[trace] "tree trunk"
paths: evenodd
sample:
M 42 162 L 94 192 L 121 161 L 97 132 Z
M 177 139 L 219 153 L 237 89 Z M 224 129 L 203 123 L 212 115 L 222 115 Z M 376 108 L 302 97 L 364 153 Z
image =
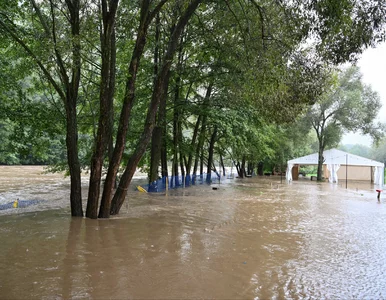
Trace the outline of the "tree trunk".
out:
M 241 162 L 237 162 L 236 167 L 238 174 L 238 175 L 240 178 L 244 178 L 246 175 L 245 167 L 246 159 L 245 154 L 242 159 L 241 164 L 239 163 Z
M 317 177 L 317 181 L 322 181 L 323 177 L 323 170 L 324 156 L 323 158 L 324 147 L 323 142 L 320 142 L 319 145 L 318 156 L 318 160 Z
M 149 192 L 154 192 L 158 191 L 159 187 L 155 186 L 155 182 L 157 182 L 159 174 L 159 164 L 161 160 L 162 177 L 167 176 L 167 161 L 166 164 L 166 176 L 165 173 L 164 167 L 162 164 L 162 156 L 166 154 L 166 148 L 164 154 L 163 150 L 164 146 L 164 141 L 166 121 L 166 105 L 168 89 L 170 73 L 169 71 L 164 82 L 164 94 L 160 102 L 160 106 L 158 112 L 158 119 L 157 124 L 154 129 L 152 136 L 151 153 L 150 165 L 149 188 Z
M 178 57 L 177 66 L 176 70 L 177 76 L 175 80 L 175 87 L 173 108 L 174 112 L 173 119 L 173 170 L 174 186 L 180 186 L 178 167 L 179 161 L 181 159 L 180 146 L 180 131 L 181 127 L 180 125 L 181 121 L 180 118 L 181 110 L 180 106 L 181 100 L 180 98 L 181 72 L 183 53 L 182 49 L 183 41 L 182 37 L 181 37 L 178 49 Z
M 217 135 L 217 126 L 215 126 L 214 129 L 213 133 L 212 133 L 209 145 L 208 152 L 207 172 L 206 182 L 209 184 L 211 183 L 211 167 L 213 163 L 214 147 L 216 141 Z
M 195 153 L 195 159 L 193 171 L 193 184 L 195 184 L 197 171 L 198 167 L 198 163 L 200 162 L 200 176 L 202 179 L 203 171 L 203 147 L 205 140 L 206 126 L 207 120 L 207 116 L 205 113 L 209 106 L 209 102 L 212 91 L 213 85 L 212 81 L 208 87 L 206 91 L 206 93 L 203 104 L 203 110 L 204 112 L 202 117 L 202 121 L 201 128 Z
M 179 159 L 181 174 L 181 183 L 182 187 L 184 185 L 186 173 L 185 174 L 184 160 L 183 156 L 181 152 L 181 150 L 179 150 Z
M 82 217 L 83 215 L 82 199 L 81 190 L 81 173 L 80 164 L 78 156 L 78 142 L 77 119 L 75 106 L 73 104 L 74 100 L 68 99 L 67 102 L 71 104 L 66 107 L 66 118 L 67 120 L 66 125 L 67 129 L 66 138 L 67 153 L 68 163 L 70 175 L 70 193 L 71 215 L 76 216 Z
M 72 43 L 72 54 L 73 62 L 71 79 L 66 86 L 66 107 L 67 129 L 66 141 L 67 147 L 67 152 L 71 181 L 71 191 L 70 195 L 71 211 L 72 216 L 83 216 L 81 188 L 81 172 L 78 154 L 78 140 L 77 117 L 77 113 L 76 109 L 77 105 L 80 79 L 80 67 L 81 63 L 80 52 L 80 42 L 79 38 L 80 32 L 80 21 L 79 17 L 80 5 L 80 1 L 73 1 L 71 5 L 68 2 L 68 8 L 70 13 L 71 33 L 73 38 Z M 63 62 L 60 57 L 60 64 L 65 83 L 69 78 L 64 74 L 65 72 Z
M 101 68 L 100 99 L 100 110 L 97 134 L 93 154 L 91 159 L 89 187 L 87 204 L 86 217 L 94 219 L 98 217 L 97 213 L 103 164 L 107 147 L 111 139 L 112 130 L 113 100 L 115 88 L 116 43 L 115 42 L 115 17 L 119 0 L 112 1 L 108 11 L 106 0 L 102 0 L 102 19 L 101 48 L 102 67 Z M 103 212 L 103 205 L 101 202 L 101 209 Z
M 244 178 L 246 175 L 245 165 L 246 163 L 246 159 L 245 154 L 242 159 L 242 161 L 240 169 L 242 174 L 242 178 Z
M 240 163 L 239 161 L 238 161 L 234 163 L 236 168 L 237 173 L 240 178 L 243 178 L 243 174 L 241 170 Z
M 170 69 L 179 39 L 185 26 L 202 0 L 194 0 L 189 4 L 184 13 L 180 18 L 173 32 L 169 41 L 168 47 L 163 60 L 163 65 L 161 70 L 157 77 L 147 115 L 143 132 L 134 152 L 130 158 L 125 170 L 122 176 L 117 190 L 112 201 L 110 212 L 113 215 L 118 214 L 121 207 L 124 202 L 131 180 L 139 161 L 145 152 L 153 131 L 157 109 L 164 92 L 164 81 Z
M 185 181 L 186 172 L 185 171 L 185 166 L 184 161 L 186 161 L 186 158 L 182 150 L 183 149 L 182 145 L 183 141 L 182 127 L 182 123 L 180 120 L 178 123 L 178 136 L 179 148 L 178 146 L 179 152 L 179 159 L 181 174 L 181 185 L 184 185 Z
M 263 175 L 264 171 L 264 166 L 263 162 L 259 162 L 258 165 L 258 171 L 257 171 L 259 176 L 263 176 L 264 174 Z
M 178 127 L 179 117 L 178 107 L 179 89 L 179 77 L 180 79 L 179 75 L 176 80 L 176 86 L 174 102 L 174 106 L 173 125 L 173 162 L 172 173 L 174 184 L 173 186 L 177 187 L 180 185 L 179 182 L 178 173 L 179 175 L 178 168 L 178 139 L 179 135 L 178 133 L 179 125 Z
M 200 114 L 196 122 L 192 138 L 190 146 L 190 150 L 188 158 L 186 165 L 186 176 L 185 185 L 188 186 L 190 185 L 191 181 L 191 172 L 193 156 L 193 150 L 195 147 L 199 129 L 202 117 Z
M 161 160 L 162 151 L 163 129 L 163 125 L 165 122 L 166 110 L 162 107 L 166 105 L 167 92 L 161 101 L 158 113 L 157 124 L 152 135 L 151 146 L 149 180 L 149 192 L 157 192 L 159 188 L 157 184 L 159 173 L 159 164 Z M 155 47 L 154 54 L 154 78 L 156 78 L 159 68 L 159 60 L 160 52 L 159 48 L 160 38 L 160 18 L 158 13 L 156 19 Z
M 167 149 L 167 140 L 166 115 L 166 101 L 167 97 L 165 96 L 163 100 L 164 102 L 165 103 L 160 102 L 160 109 L 165 117 L 164 116 L 163 121 L 161 125 L 162 130 L 161 149 L 161 173 L 163 178 L 166 179 L 168 176 L 168 170 Z M 167 89 L 168 85 L 166 85 Z M 169 79 L 169 74 L 168 77 Z
M 132 55 L 129 67 L 129 74 L 126 84 L 126 88 L 118 128 L 115 146 L 111 160 L 109 164 L 108 170 L 104 186 L 99 214 L 99 218 L 108 218 L 110 215 L 111 202 L 117 174 L 121 161 L 125 146 L 127 133 L 132 109 L 135 98 L 135 94 L 136 80 L 140 62 L 144 49 L 146 43 L 148 26 L 155 15 L 151 14 L 149 10 L 150 0 L 142 1 L 140 16 L 140 24 L 138 29 L 136 43 Z M 160 9 L 162 7 L 156 6 Z
M 203 180 L 204 172 L 204 147 L 202 146 L 200 150 L 200 179 Z
M 223 174 L 223 176 L 226 176 L 226 172 L 224 164 L 222 155 L 220 153 L 220 164 L 222 168 Z

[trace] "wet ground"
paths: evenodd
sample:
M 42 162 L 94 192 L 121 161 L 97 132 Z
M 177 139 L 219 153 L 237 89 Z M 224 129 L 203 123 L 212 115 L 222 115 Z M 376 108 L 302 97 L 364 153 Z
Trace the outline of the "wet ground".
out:
M 68 180 L 57 174 L 40 175 L 41 169 L 34 167 L 0 167 L 0 201 L 6 202 L 15 198 L 44 200 L 35 205 L 0 212 L 0 299 L 66 299 L 70 298 L 117 299 L 308 299 L 386 299 L 386 197 L 378 203 L 373 185 L 349 182 L 347 191 L 344 183 L 334 185 L 306 180 L 280 184 L 280 177 L 236 179 L 224 182 L 214 191 L 211 186 L 202 185 L 171 191 L 166 195 L 143 194 L 132 190 L 118 217 L 107 220 L 92 220 L 69 217 Z

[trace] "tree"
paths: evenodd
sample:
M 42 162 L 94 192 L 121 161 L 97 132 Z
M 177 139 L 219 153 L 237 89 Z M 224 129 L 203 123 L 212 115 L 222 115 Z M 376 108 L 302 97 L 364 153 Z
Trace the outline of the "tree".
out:
M 31 0 L 30 3 L 23 1 L 17 3 L 13 2 L 1 5 L 0 18 L 0 30 L 22 48 L 27 56 L 34 61 L 45 78 L 55 90 L 62 102 L 65 110 L 66 122 L 66 139 L 68 164 L 71 180 L 71 186 L 70 199 L 72 216 L 83 216 L 81 192 L 81 168 L 78 153 L 78 133 L 77 110 L 81 70 L 81 54 L 80 31 L 81 24 L 80 13 L 80 1 L 74 0 L 68 0 L 63 6 L 63 11 L 59 10 L 53 0 L 48 2 L 44 9 L 36 1 Z M 36 18 L 30 24 L 23 17 L 27 12 L 29 4 Z
M 299 0 L 297 1 L 291 1 L 290 5 L 293 9 L 297 9 L 303 17 L 302 22 L 306 23 L 305 29 L 311 33 L 319 53 L 326 59 L 336 64 L 340 64 L 349 61 L 355 61 L 366 48 L 375 46 L 380 42 L 385 40 L 386 6 L 384 1 L 332 0 Z
M 120 35 L 128 43 L 134 44 L 131 56 L 122 63 L 128 65 L 125 88 L 119 85 L 120 94 L 123 98 L 120 117 L 117 127 L 114 149 L 110 148 L 108 157 L 109 165 L 102 196 L 99 217 L 107 217 L 118 212 L 125 198 L 127 189 L 135 169 L 145 150 L 150 139 L 154 125 L 155 114 L 165 89 L 165 80 L 173 61 L 179 39 L 184 28 L 202 0 L 182 1 L 163 0 L 157 1 L 146 0 L 118 6 L 119 0 L 102 0 L 93 6 L 77 0 L 39 2 L 31 0 L 16 2 L 0 2 L 0 30 L 24 51 L 24 58 L 33 60 L 40 69 L 45 81 L 49 83 L 63 103 L 66 119 L 67 157 L 71 180 L 71 211 L 73 216 L 83 216 L 81 192 L 79 149 L 79 139 L 78 114 L 84 110 L 77 110 L 83 97 L 87 98 L 86 90 L 88 85 L 98 86 L 100 102 L 96 106 L 93 123 L 97 126 L 90 131 L 94 133 L 95 141 L 91 156 L 90 173 L 90 184 L 86 213 L 87 217 L 94 218 L 98 216 L 97 209 L 103 164 L 106 160 L 107 145 L 112 145 L 113 116 L 114 98 L 117 83 L 115 76 L 120 70 L 116 70 L 117 16 L 120 23 Z M 118 190 L 114 194 L 113 189 L 118 169 L 121 164 L 127 139 L 132 110 L 136 96 L 136 86 L 141 58 L 143 58 L 146 49 L 148 30 L 154 18 L 167 2 L 175 12 L 172 29 L 165 37 L 166 48 L 162 62 L 156 76 L 151 98 L 147 103 L 148 107 L 142 132 L 121 178 Z M 124 27 L 127 23 L 134 26 L 128 30 L 136 37 L 132 39 Z M 126 22 L 128 11 L 138 23 Z M 100 76 L 92 77 L 99 70 Z M 32 18 L 23 18 L 30 14 Z M 36 36 L 42 37 L 36 40 Z
M 386 165 L 386 140 L 384 137 L 379 143 L 378 145 L 374 145 L 370 152 L 370 158 L 375 160 L 377 161 L 384 162 Z
M 304 118 L 310 123 L 318 138 L 318 152 L 319 154 L 317 180 L 322 180 L 322 167 L 324 160 L 323 153 L 326 148 L 337 146 L 341 138 L 344 131 L 351 132 L 360 131 L 365 134 L 369 134 L 376 142 L 382 135 L 382 125 L 375 121 L 376 116 L 381 105 L 379 95 L 368 86 L 362 83 L 359 67 L 352 66 L 332 76 L 331 81 L 325 83 L 330 85 L 330 89 L 318 99 L 317 103 L 310 107 Z
M 134 173 L 153 137 L 154 151 L 161 152 L 151 156 L 152 181 L 157 175 L 161 156 L 162 172 L 166 174 L 166 150 L 174 157 L 174 172 L 193 169 L 193 174 L 207 162 L 210 171 L 215 149 L 225 154 L 226 138 L 233 142 L 235 159 L 252 166 L 257 157 L 275 156 L 268 143 L 275 125 L 293 121 L 306 107 L 317 99 L 321 90 L 318 84 L 322 68 L 307 52 L 300 50 L 305 41 L 312 33 L 323 56 L 334 61 L 345 61 L 381 37 L 384 21 L 383 6 L 379 0 L 359 4 L 353 0 L 345 0 L 337 7 L 338 0 L 310 1 L 243 0 L 239 1 L 167 0 L 120 1 L 112 0 L 86 1 L 82 0 L 48 1 L 24 0 L 0 1 L 0 33 L 6 38 L 0 41 L 9 63 L 11 53 L 21 61 L 38 65 L 38 74 L 54 103 L 62 103 L 56 109 L 64 115 L 68 170 L 71 177 L 71 211 L 73 216 L 83 216 L 80 175 L 81 168 L 90 169 L 90 180 L 86 216 L 91 218 L 106 217 L 119 212 Z M 241 128 L 252 127 L 244 133 L 232 131 L 227 121 L 235 111 Z M 107 173 L 100 200 L 101 178 L 104 169 Z M 165 140 L 173 136 L 173 149 L 167 149 Z M 119 179 L 118 190 L 114 189 L 120 168 L 124 171 Z M 185 130 L 194 133 L 188 137 L 181 135 Z M 243 158 L 242 150 L 245 145 L 249 150 Z M 343 47 L 346 36 L 350 47 Z M 174 137 L 168 125 L 173 123 Z M 253 146 L 249 139 L 260 143 Z
M 345 144 L 347 145 L 342 145 L 338 147 L 338 149 L 347 152 L 352 153 L 352 154 L 368 158 L 372 158 L 371 155 L 371 148 L 367 146 L 360 144 L 353 144 L 355 145 L 349 144 Z

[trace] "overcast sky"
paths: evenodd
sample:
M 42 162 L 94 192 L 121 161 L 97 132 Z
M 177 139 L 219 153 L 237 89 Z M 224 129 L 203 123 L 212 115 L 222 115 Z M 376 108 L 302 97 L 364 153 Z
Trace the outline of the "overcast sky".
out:
M 372 89 L 378 92 L 380 96 L 383 105 L 378 114 L 378 119 L 382 122 L 386 122 L 386 52 L 386 42 L 376 47 L 367 50 L 363 53 L 361 58 L 358 62 L 358 66 L 359 66 L 363 75 L 363 81 L 367 84 L 371 85 Z M 370 137 L 357 134 L 347 134 L 343 137 L 342 144 L 361 144 L 371 146 L 372 142 Z

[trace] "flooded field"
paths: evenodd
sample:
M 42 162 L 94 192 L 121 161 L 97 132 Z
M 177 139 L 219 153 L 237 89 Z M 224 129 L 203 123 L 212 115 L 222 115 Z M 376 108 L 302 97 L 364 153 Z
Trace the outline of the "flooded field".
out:
M 143 194 L 132 190 L 118 217 L 107 220 L 92 220 L 70 217 L 69 202 L 69 180 L 58 174 L 41 175 L 41 167 L 0 167 L 0 201 L 4 203 L 16 199 L 37 199 L 43 201 L 29 207 L 0 211 L 0 299 L 67 299 L 71 298 L 112 299 L 259 299 L 386 299 L 386 197 L 378 203 L 373 185 L 350 182 L 347 191 L 344 186 L 303 180 L 288 184 L 278 178 L 251 178 L 229 180 L 217 186 L 217 191 L 206 185 L 170 191 L 168 195 Z M 83 192 L 86 198 L 86 177 Z

